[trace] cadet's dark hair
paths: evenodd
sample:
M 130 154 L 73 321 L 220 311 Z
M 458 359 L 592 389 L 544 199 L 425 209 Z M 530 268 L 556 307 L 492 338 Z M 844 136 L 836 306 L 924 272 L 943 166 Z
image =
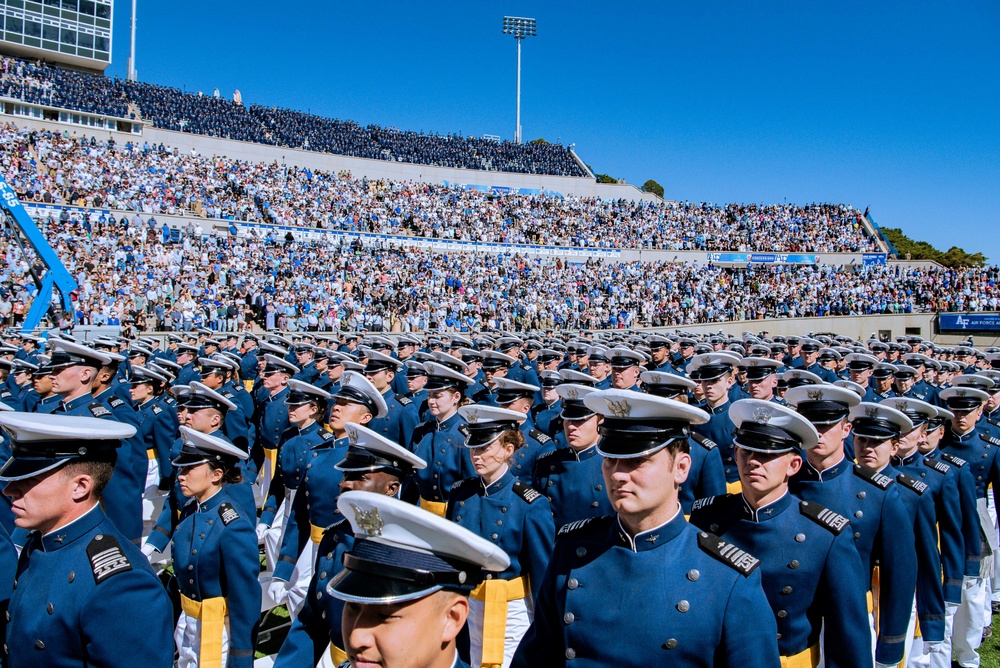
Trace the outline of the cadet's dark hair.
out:
M 207 462 L 207 463 L 211 470 L 219 470 L 223 471 L 222 483 L 235 484 L 241 483 L 243 480 L 243 476 L 241 470 L 236 466 L 228 466 L 215 462 Z
M 76 460 L 68 463 L 62 469 L 63 473 L 68 477 L 79 475 L 88 475 L 93 481 L 93 494 L 92 496 L 99 499 L 110 480 L 114 469 L 114 463 L 107 461 L 83 460 Z
M 502 433 L 499 438 L 500 446 L 512 445 L 515 452 L 525 446 L 525 439 L 523 433 L 518 429 L 510 429 Z

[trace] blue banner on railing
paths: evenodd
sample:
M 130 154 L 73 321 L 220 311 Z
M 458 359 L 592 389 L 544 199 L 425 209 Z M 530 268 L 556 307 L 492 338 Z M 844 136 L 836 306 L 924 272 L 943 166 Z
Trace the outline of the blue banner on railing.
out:
M 887 255 L 884 253 L 863 253 L 863 266 L 879 265 L 883 265 L 887 264 Z
M 943 313 L 938 315 L 938 327 L 940 332 L 1000 332 L 1000 313 Z
M 745 263 L 774 264 L 818 264 L 818 256 L 813 254 L 754 253 L 707 253 L 707 261 L 714 263 L 732 263 L 741 264 Z

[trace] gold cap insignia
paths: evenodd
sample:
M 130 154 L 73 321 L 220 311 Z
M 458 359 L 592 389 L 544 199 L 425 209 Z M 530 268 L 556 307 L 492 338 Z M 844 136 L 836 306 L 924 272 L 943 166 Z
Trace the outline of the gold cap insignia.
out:
M 579 397 L 579 391 L 575 388 L 568 388 L 566 391 L 566 398 L 570 400 L 577 400 Z
M 627 400 L 624 399 L 620 401 L 616 401 L 608 400 L 608 409 L 613 415 L 620 418 L 624 418 L 630 415 L 631 408 L 629 405 Z
M 824 393 L 822 389 L 811 389 L 807 391 L 807 395 L 809 399 L 814 401 L 818 401 L 823 399 Z
M 364 511 L 354 504 L 351 504 L 355 514 L 355 522 L 359 530 L 364 532 L 369 537 L 381 536 L 384 523 L 381 519 L 378 512 L 378 508 L 374 507 L 368 511 Z
M 348 431 L 348 438 L 350 446 L 356 446 L 359 439 L 359 435 L 357 431 L 352 429 Z
M 467 422 L 471 424 L 476 424 L 479 420 L 479 415 L 478 410 L 469 410 L 466 415 Z
M 870 406 L 865 408 L 865 412 L 866 416 L 870 418 L 874 418 L 878 417 L 879 413 L 879 408 L 876 406 Z
M 967 395 L 967 391 L 964 389 L 956 389 L 956 395 L 959 397 L 964 397 Z
M 768 424 L 774 412 L 770 407 L 759 406 L 753 409 L 751 418 L 756 422 L 760 424 Z
M 908 402 L 904 401 L 898 401 L 894 403 L 894 407 L 898 410 L 901 411 L 905 411 L 908 407 Z

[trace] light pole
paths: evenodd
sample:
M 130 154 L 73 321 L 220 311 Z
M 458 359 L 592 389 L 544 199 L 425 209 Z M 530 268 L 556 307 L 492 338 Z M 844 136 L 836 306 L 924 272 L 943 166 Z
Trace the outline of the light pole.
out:
M 137 75 L 135 63 L 136 55 L 136 0 L 132 0 L 130 44 L 130 57 L 128 63 L 127 79 L 134 82 L 137 81 Z
M 527 37 L 537 35 L 537 23 L 535 18 L 512 17 L 504 16 L 502 34 L 509 34 L 514 36 L 517 43 L 517 73 L 516 96 L 516 120 L 514 141 L 518 144 L 522 143 L 522 138 L 520 118 L 521 63 L 521 41 Z

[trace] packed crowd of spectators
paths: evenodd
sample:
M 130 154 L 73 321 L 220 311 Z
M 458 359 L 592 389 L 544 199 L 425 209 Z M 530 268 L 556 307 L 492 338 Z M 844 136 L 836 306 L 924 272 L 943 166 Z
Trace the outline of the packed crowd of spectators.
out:
M 859 252 L 883 250 L 862 224 L 860 212 L 844 204 L 764 205 L 612 201 L 551 195 L 492 194 L 469 189 L 414 182 L 371 181 L 340 174 L 270 163 L 257 163 L 178 152 L 167 147 L 128 142 L 124 144 L 24 129 L 9 124 L 0 126 L 0 168 L 8 182 L 25 201 L 117 209 L 152 214 L 180 214 L 287 225 L 486 242 L 608 248 L 648 248 L 678 250 L 788 252 Z
M 123 118 L 138 118 L 159 128 L 264 144 L 290 147 L 357 157 L 455 168 L 581 177 L 587 175 L 566 146 L 550 144 L 518 144 L 514 142 L 420 133 L 319 117 L 290 110 L 254 105 L 248 106 L 213 95 L 209 96 L 151 84 L 94 76 L 0 56 L 0 95 L 33 103 Z
M 908 269 L 895 266 L 756 266 L 728 269 L 707 264 L 591 261 L 583 264 L 521 256 L 444 254 L 386 245 L 367 247 L 329 242 L 287 242 L 279 234 L 235 236 L 189 226 L 179 243 L 167 243 L 154 218 L 132 214 L 119 219 L 73 215 L 37 221 L 79 284 L 75 319 L 78 324 L 134 324 L 140 328 L 187 329 L 198 326 L 297 330 L 361 329 L 395 331 L 439 329 L 467 331 L 485 327 L 515 331 L 546 327 L 607 328 L 677 325 L 775 317 L 901 313 L 934 310 L 997 310 L 1000 305 L 1000 269 Z M 27 272 L 34 260 L 7 239 L 2 246 L 7 260 L 0 276 L 0 318 L 9 324 L 22 314 L 34 291 Z

